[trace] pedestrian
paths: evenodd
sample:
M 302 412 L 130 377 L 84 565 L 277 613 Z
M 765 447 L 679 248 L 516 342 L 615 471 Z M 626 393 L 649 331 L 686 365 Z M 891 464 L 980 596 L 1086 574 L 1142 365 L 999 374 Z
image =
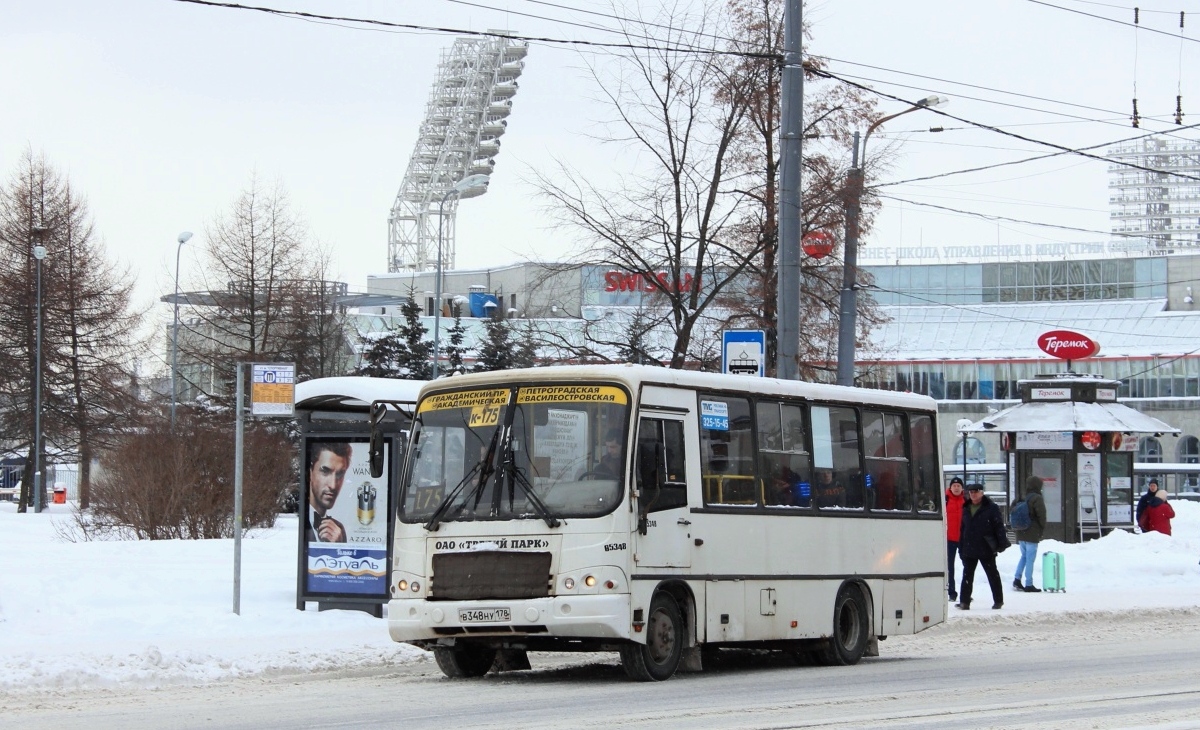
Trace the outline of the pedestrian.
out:
M 962 512 L 959 548 L 963 563 L 963 575 L 957 608 L 964 610 L 969 610 L 973 595 L 973 585 L 976 567 L 982 565 L 991 589 L 994 611 L 1003 607 L 1003 594 L 1002 581 L 996 565 L 996 555 L 1009 546 L 1001 512 L 998 506 L 984 494 L 982 484 L 974 483 L 967 486 L 969 499 L 964 505 Z
M 1151 478 L 1147 485 L 1147 490 L 1140 498 L 1136 507 L 1135 518 L 1135 523 L 1140 525 L 1142 520 L 1143 515 L 1150 500 L 1154 499 L 1160 488 L 1156 478 Z
M 1013 582 L 1013 588 L 1027 592 L 1042 592 L 1033 583 L 1034 566 L 1038 550 L 1038 544 L 1042 538 L 1046 522 L 1046 508 L 1042 494 L 1043 480 L 1037 476 L 1031 475 L 1026 479 L 1024 499 L 1029 517 L 1029 525 L 1026 529 L 1014 530 L 1020 552 L 1020 557 L 1017 565 Z M 1022 570 L 1025 578 L 1024 585 L 1021 581 Z
M 1139 521 L 1139 525 L 1144 533 L 1155 531 L 1168 535 L 1172 535 L 1171 526 L 1171 519 L 1175 517 L 1175 513 L 1172 507 L 1168 502 L 1168 493 L 1164 490 L 1160 490 L 1149 501 Z
M 965 500 L 963 493 L 964 489 L 962 480 L 956 476 L 951 479 L 945 494 L 946 508 L 945 507 L 947 534 L 947 560 L 948 594 L 950 601 L 956 601 L 958 597 L 958 591 L 956 585 L 956 564 L 958 552 L 962 518 L 962 511 Z

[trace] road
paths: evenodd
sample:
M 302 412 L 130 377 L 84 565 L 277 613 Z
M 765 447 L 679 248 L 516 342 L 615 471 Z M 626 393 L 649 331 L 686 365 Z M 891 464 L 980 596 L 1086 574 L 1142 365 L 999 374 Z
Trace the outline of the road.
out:
M 614 655 L 531 655 L 534 670 L 456 681 L 443 678 L 432 661 L 367 670 L 240 679 L 198 687 L 126 688 L 82 693 L 60 690 L 35 695 L 0 695 L 0 727 L 39 728 L 372 728 L 507 728 L 559 730 L 566 728 L 936 728 L 1200 728 L 1200 609 L 1099 614 L 1062 614 L 960 619 L 912 637 L 893 637 L 881 643 L 881 656 L 852 667 L 797 667 L 782 656 L 725 651 L 718 666 L 697 674 L 682 674 L 665 683 L 643 684 L 627 681 Z

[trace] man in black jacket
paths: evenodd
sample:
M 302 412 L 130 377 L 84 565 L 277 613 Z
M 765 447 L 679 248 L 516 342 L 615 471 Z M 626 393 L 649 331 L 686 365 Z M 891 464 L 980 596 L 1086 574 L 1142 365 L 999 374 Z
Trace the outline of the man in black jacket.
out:
M 992 609 L 1000 609 L 1003 605 L 1003 594 L 1002 581 L 996 565 L 997 547 L 1008 544 L 1001 512 L 998 506 L 984 494 L 982 484 L 970 484 L 968 488 L 969 499 L 963 506 L 959 548 L 963 563 L 963 576 L 957 609 L 969 610 L 973 592 L 973 582 L 977 565 L 982 564 L 990 586 L 994 604 Z

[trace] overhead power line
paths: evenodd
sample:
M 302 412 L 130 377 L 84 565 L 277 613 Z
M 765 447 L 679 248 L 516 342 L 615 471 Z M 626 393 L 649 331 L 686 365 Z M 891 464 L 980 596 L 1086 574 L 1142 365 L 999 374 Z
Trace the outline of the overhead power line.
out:
M 308 12 L 209 0 L 173 0 L 178 2 L 216 8 L 251 11 L 282 17 L 329 22 L 344 22 L 396 29 L 515 40 L 537 43 L 615 49 L 663 51 L 669 52 L 694 53 L 704 55 L 781 60 L 780 54 L 695 47 L 665 45 L 661 44 L 653 45 L 576 40 L 456 28 L 392 22 L 375 19 L 328 15 Z
M 1065 12 L 1077 14 L 1108 22 L 1139 29 L 1150 33 L 1154 33 L 1167 36 L 1175 40 L 1184 40 L 1196 43 L 1200 43 L 1200 39 L 1190 38 L 1181 35 L 1177 33 L 1168 32 L 1146 27 L 1142 25 L 1120 20 L 1075 9 L 1064 7 L 1040 0 L 1025 0 L 1028 2 L 1064 11 Z
M 1075 149 L 1059 144 L 1025 136 L 993 126 L 954 115 L 934 107 L 926 107 L 927 111 L 979 128 L 1034 144 L 1055 149 L 1067 154 L 1074 154 L 1110 164 L 1138 170 L 1196 181 L 1200 181 L 1200 176 L 1158 169 L 1089 153 L 1085 148 Z M 912 105 L 912 102 L 897 96 L 880 91 L 822 69 L 811 69 L 812 74 L 836 80 L 842 83 L 881 97 L 906 104 Z
M 870 186 L 874 188 L 885 187 L 923 181 L 961 174 L 984 171 L 1003 167 L 1012 166 L 1095 149 L 1137 141 L 1151 137 L 1159 136 L 1158 133 L 1150 132 L 1121 139 L 1084 147 L 1039 155 L 1022 159 L 951 171 L 897 181 L 881 183 Z M 1181 127 L 1180 130 L 1184 130 L 1200 128 L 1200 123 Z

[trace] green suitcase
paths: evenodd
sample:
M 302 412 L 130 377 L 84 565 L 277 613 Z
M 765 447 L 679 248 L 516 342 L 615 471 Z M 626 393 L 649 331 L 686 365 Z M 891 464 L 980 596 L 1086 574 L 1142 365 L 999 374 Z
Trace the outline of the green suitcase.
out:
M 1065 559 L 1061 553 L 1053 552 L 1048 552 L 1043 555 L 1043 590 L 1049 592 L 1065 592 Z

